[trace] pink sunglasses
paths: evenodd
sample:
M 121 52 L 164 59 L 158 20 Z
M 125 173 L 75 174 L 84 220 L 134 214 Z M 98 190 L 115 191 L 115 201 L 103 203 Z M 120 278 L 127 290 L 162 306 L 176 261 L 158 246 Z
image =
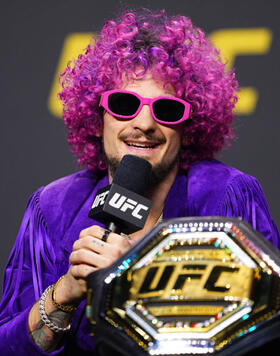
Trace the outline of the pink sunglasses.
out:
M 174 97 L 161 96 L 154 98 L 144 98 L 134 92 L 116 89 L 104 92 L 100 101 L 100 105 L 113 116 L 123 119 L 132 119 L 138 114 L 144 105 L 149 105 L 154 120 L 162 124 L 174 125 L 182 122 L 189 118 L 190 114 L 190 109 L 191 107 L 189 103 L 181 99 Z

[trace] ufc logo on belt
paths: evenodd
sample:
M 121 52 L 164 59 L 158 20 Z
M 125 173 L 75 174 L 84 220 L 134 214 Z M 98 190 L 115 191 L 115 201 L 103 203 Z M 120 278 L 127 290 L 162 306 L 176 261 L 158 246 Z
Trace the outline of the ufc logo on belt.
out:
M 154 298 L 167 299 L 173 296 L 183 296 L 192 299 L 196 298 L 200 299 L 207 298 L 205 299 L 220 298 L 226 296 L 232 296 L 240 298 L 248 298 L 247 293 L 252 282 L 252 269 L 244 265 L 234 265 L 230 262 L 220 262 L 213 260 L 196 261 L 189 262 L 181 261 L 172 262 L 164 260 L 164 254 L 160 262 L 154 262 L 133 272 L 131 290 L 132 298 L 138 299 L 147 298 L 145 299 Z M 201 249 L 201 255 L 204 256 L 210 251 Z M 172 254 L 176 255 L 176 249 Z

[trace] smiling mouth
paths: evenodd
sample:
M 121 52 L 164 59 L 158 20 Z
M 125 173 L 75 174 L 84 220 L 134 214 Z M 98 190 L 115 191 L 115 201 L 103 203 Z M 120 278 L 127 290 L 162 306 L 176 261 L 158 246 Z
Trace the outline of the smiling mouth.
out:
M 159 147 L 159 143 L 151 143 L 135 142 L 129 142 L 125 141 L 126 145 L 129 145 L 127 146 L 141 149 L 152 149 L 157 147 L 158 145 Z

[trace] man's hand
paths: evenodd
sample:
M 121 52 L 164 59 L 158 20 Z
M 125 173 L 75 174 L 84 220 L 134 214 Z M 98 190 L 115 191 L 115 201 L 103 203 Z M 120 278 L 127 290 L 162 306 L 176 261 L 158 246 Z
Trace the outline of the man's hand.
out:
M 102 241 L 102 237 L 104 234 L 104 229 L 95 225 L 81 231 L 79 238 L 73 245 L 73 250 L 69 259 L 71 265 L 66 275 L 59 282 L 56 289 L 56 302 L 60 304 L 74 304 L 78 305 L 86 295 L 86 277 L 92 272 L 110 265 L 124 253 L 133 243 L 124 237 L 114 233 L 109 234 L 106 242 Z M 53 333 L 41 320 L 39 312 L 38 302 L 33 305 L 30 312 L 28 321 L 30 336 L 35 343 L 44 351 L 49 352 L 56 350 L 57 346 L 61 340 L 62 334 Z M 52 302 L 51 292 L 47 296 L 44 304 L 46 313 L 51 321 L 60 327 L 67 327 L 72 320 L 74 314 L 57 309 Z
M 102 241 L 102 237 L 104 233 L 104 229 L 96 225 L 90 227 L 81 231 L 79 238 L 73 245 L 73 250 L 69 259 L 71 265 L 67 273 L 57 286 L 56 293 L 56 301 L 61 304 L 67 303 L 72 304 L 79 303 L 86 295 L 86 276 L 100 268 L 104 268 L 110 265 L 128 250 L 131 246 L 132 242 L 123 236 L 110 232 L 106 242 Z

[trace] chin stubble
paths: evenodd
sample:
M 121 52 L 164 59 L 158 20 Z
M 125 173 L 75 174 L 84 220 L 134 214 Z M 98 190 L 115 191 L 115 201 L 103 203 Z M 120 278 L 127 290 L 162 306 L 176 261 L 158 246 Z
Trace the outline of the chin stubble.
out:
M 179 161 L 179 153 L 172 161 L 166 162 L 162 162 L 152 167 L 152 169 L 149 186 L 148 190 L 152 189 L 157 185 L 164 180 L 169 173 L 175 166 Z M 120 162 L 120 159 L 116 157 L 110 157 L 106 156 L 106 162 L 110 173 L 112 177 L 113 177 Z

